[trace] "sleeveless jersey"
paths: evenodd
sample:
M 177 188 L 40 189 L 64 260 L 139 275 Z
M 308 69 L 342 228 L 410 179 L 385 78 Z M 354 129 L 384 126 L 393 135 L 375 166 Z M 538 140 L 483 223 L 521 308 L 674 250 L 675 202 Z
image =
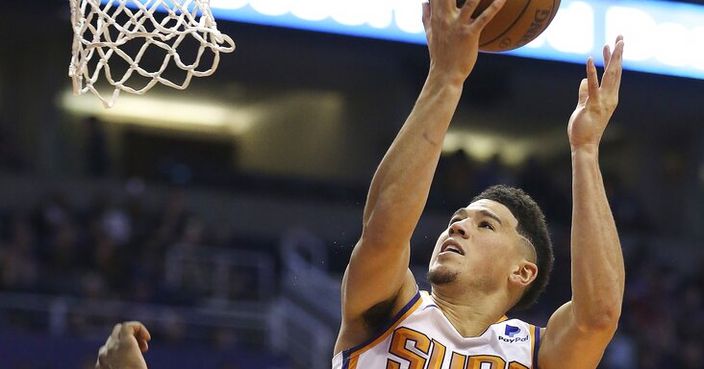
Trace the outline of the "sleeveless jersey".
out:
M 517 319 L 504 318 L 491 326 L 482 334 L 476 337 L 463 338 L 451 324 L 427 292 L 419 291 L 411 300 L 390 322 L 386 328 L 373 337 L 359 345 L 339 353 L 333 359 L 332 369 L 536 369 L 538 348 L 540 343 L 540 328 Z

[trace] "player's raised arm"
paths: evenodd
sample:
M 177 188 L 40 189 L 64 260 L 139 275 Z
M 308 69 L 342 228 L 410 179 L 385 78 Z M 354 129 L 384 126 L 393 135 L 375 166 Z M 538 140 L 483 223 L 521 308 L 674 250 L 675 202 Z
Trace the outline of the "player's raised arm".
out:
M 381 162 L 372 180 L 364 210 L 362 236 L 354 250 L 343 281 L 343 324 L 340 335 L 343 341 L 356 341 L 365 334 L 350 334 L 350 323 L 358 322 L 362 314 L 377 304 L 394 300 L 402 289 L 415 289 L 415 283 L 408 270 L 409 256 L 409 242 L 426 202 L 432 180 L 441 152 L 442 142 L 458 103 L 464 82 L 474 67 L 477 57 L 480 31 L 504 4 L 505 0 L 497 0 L 476 19 L 471 18 L 480 0 L 467 1 L 463 8 L 457 8 L 455 0 L 433 0 L 423 5 L 423 22 L 425 27 L 431 62 L 429 74 L 414 108 Z M 346 345 L 338 339 L 338 348 Z M 357 337 L 350 340 L 343 337 Z
M 599 144 L 603 133 L 617 105 L 622 69 L 623 39 L 618 37 L 613 54 L 607 45 L 604 49 L 605 71 L 600 85 L 593 60 L 589 59 L 587 66 L 587 78 L 582 81 L 579 91 L 579 103 L 570 120 L 568 131 L 572 154 L 573 188 L 573 204 L 571 246 L 572 270 L 572 301 L 558 309 L 548 323 L 539 355 L 539 366 L 543 369 L 556 369 L 567 368 L 576 369 L 596 367 L 616 329 L 620 315 L 624 288 L 624 262 L 615 223 L 608 203 L 598 162 Z

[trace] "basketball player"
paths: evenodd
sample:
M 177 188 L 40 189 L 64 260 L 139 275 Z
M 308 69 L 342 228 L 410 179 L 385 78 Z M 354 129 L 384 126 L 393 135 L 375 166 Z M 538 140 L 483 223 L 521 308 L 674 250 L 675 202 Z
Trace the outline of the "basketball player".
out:
M 604 49 L 605 72 L 600 84 L 592 58 L 587 61 L 587 78 L 580 84 L 578 106 L 569 120 L 568 131 L 573 167 L 573 209 L 571 242 L 573 299 L 555 311 L 544 329 L 506 316 L 506 312 L 531 306 L 545 286 L 552 266 L 552 250 L 543 214 L 533 200 L 520 190 L 503 186 L 489 188 L 451 216 L 447 228 L 439 235 L 430 262 L 428 276 L 433 291 L 420 291 L 409 269 L 410 239 L 424 208 L 445 135 L 461 95 L 465 81 L 477 61 L 479 33 L 507 0 L 496 0 L 477 19 L 470 18 L 480 0 L 471 0 L 458 9 L 455 0 L 435 0 L 423 6 L 423 18 L 431 60 L 427 79 L 414 108 L 374 175 L 364 211 L 362 235 L 352 254 L 342 282 L 342 323 L 335 347 L 333 369 L 569 369 L 596 368 L 618 325 L 624 286 L 624 266 L 615 224 L 607 201 L 598 162 L 599 141 L 617 105 L 624 41 L 618 37 L 613 54 L 607 45 Z M 98 368 L 146 369 L 140 350 L 145 351 L 149 334 L 143 325 L 134 322 L 118 325 L 99 354 Z

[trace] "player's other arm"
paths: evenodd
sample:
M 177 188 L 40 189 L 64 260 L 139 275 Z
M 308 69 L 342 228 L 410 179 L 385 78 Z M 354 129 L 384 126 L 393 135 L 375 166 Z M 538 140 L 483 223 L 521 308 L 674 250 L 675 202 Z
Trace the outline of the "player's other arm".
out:
M 572 301 L 559 308 L 549 320 L 539 354 L 539 366 L 543 369 L 580 368 L 596 368 L 607 345 L 615 333 L 620 315 L 624 289 L 624 262 L 615 223 L 608 203 L 598 162 L 599 143 L 603 133 L 617 105 L 622 66 L 623 40 L 619 36 L 613 54 L 606 45 L 604 53 L 606 67 L 600 86 L 592 58 L 587 63 L 587 78 L 581 83 L 578 106 L 573 114 L 568 128 L 572 154 L 573 188 L 573 204 L 571 246 L 572 270 Z
M 409 246 L 410 238 L 424 208 L 441 151 L 443 140 L 461 95 L 463 84 L 477 60 L 479 33 L 484 26 L 502 6 L 505 0 L 496 1 L 476 19 L 472 21 L 471 16 L 478 4 L 478 0 L 468 1 L 461 9 L 457 8 L 455 0 L 434 0 L 429 4 L 423 4 L 423 21 L 426 31 L 431 62 L 430 71 L 416 104 L 376 171 L 371 183 L 363 215 L 363 225 L 361 237 L 353 252 L 343 280 L 342 292 L 343 306 L 343 321 L 355 320 L 370 308 L 382 302 L 387 302 L 396 297 L 405 285 L 412 295 L 416 284 L 408 269 L 410 251 Z

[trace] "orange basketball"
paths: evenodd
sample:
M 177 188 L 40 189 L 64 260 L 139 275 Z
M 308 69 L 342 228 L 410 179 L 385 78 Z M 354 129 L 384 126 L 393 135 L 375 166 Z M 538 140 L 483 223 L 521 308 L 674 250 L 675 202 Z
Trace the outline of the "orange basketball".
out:
M 525 45 L 539 36 L 550 24 L 557 12 L 560 5 L 560 0 L 508 0 L 501 10 L 484 29 L 480 37 L 480 51 L 497 52 L 512 50 Z M 482 0 L 474 14 L 475 18 L 491 4 L 493 0 Z M 458 5 L 464 4 L 464 0 L 457 0 Z

